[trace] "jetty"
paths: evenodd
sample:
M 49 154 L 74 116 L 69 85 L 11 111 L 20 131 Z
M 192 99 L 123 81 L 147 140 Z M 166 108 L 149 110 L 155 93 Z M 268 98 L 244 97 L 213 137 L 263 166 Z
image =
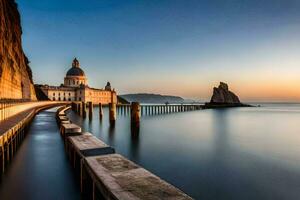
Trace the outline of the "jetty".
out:
M 67 110 L 78 107 L 73 105 L 62 107 L 57 111 L 57 119 L 63 119 L 57 121 L 61 131 L 62 140 L 64 140 L 66 152 L 72 165 L 80 180 L 80 188 L 82 193 L 91 199 L 107 199 L 130 200 L 147 199 L 151 200 L 160 199 L 193 199 L 180 190 L 143 168 L 134 163 L 121 155 L 116 153 L 113 147 L 111 147 L 90 133 L 85 132 L 81 132 L 80 127 L 72 123 L 66 124 L 62 123 L 65 118 L 61 118 Z

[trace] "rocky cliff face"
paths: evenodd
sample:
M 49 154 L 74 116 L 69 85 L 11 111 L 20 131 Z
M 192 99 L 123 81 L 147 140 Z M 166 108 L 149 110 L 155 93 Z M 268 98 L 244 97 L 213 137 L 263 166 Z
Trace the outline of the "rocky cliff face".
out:
M 229 91 L 228 85 L 226 83 L 220 82 L 220 84 L 218 87 L 214 87 L 213 92 L 213 94 L 210 103 L 213 104 L 239 104 L 241 103 L 237 95 L 236 96 L 233 92 Z
M 30 68 L 28 64 L 29 62 L 23 51 L 21 41 L 21 37 L 22 31 L 20 21 L 20 17 L 19 13 L 17 9 L 17 5 L 14 0 L 0 0 L 0 99 L 30 99 L 35 100 L 36 98 L 32 78 L 32 73 Z

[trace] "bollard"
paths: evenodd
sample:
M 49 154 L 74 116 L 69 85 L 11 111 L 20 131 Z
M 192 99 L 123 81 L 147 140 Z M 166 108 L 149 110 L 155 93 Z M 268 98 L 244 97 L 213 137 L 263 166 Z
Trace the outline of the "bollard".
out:
M 91 102 L 89 102 L 89 118 L 91 119 L 93 116 L 93 103 Z
M 101 103 L 99 103 L 99 119 L 102 120 L 103 116 L 103 108 Z
M 114 103 L 109 103 L 109 120 L 111 125 L 114 125 L 116 120 L 116 104 Z
M 85 102 L 83 102 L 81 103 L 82 109 L 81 108 L 82 112 L 82 117 L 85 118 L 86 116 L 86 106 Z
M 140 122 L 141 110 L 140 103 L 138 102 L 132 102 L 131 107 L 131 126 L 132 134 L 133 136 L 137 136 L 139 133 Z

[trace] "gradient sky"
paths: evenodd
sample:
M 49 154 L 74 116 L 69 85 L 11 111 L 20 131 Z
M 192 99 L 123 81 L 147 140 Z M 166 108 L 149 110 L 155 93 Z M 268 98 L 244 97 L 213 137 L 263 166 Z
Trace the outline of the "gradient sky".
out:
M 17 0 L 22 19 L 24 51 L 30 59 L 35 83 L 58 85 L 63 82 L 63 78 L 75 55 L 79 59 L 82 67 L 88 77 L 90 86 L 103 88 L 108 79 L 120 94 L 142 92 L 168 94 L 203 100 L 208 100 L 211 95 L 213 86 L 218 85 L 218 81 L 224 81 L 245 101 L 300 101 L 300 1 L 296 0 L 152 0 L 145 1 L 139 0 L 134 1 L 94 0 Z

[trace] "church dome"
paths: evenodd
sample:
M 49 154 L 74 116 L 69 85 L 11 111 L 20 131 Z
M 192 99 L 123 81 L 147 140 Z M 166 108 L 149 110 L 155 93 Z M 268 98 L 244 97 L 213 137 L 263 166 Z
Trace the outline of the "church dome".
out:
M 85 76 L 85 75 L 84 71 L 80 68 L 79 62 L 75 57 L 74 61 L 73 59 L 72 68 L 68 70 L 66 76 Z

